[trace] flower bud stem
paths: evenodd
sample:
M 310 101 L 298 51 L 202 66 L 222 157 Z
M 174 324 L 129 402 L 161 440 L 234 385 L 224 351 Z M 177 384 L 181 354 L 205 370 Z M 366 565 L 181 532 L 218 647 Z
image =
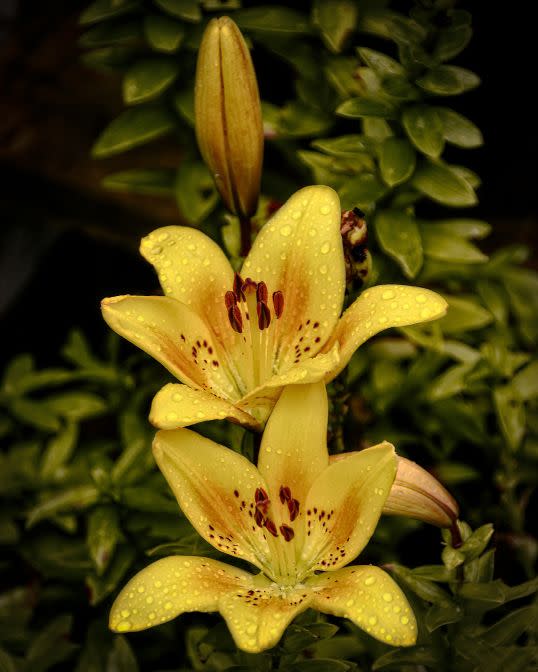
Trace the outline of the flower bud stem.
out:
M 246 257 L 251 247 L 251 221 L 250 217 L 239 217 L 240 229 L 240 256 Z

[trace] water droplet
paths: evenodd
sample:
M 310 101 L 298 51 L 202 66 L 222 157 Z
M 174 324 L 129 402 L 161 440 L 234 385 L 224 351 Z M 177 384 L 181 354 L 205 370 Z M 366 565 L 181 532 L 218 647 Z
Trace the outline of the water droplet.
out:
M 401 623 L 404 625 L 408 624 L 409 622 L 409 618 L 405 616 L 402 616 L 400 619 Z
M 247 634 L 248 634 L 252 635 L 256 633 L 257 628 L 255 624 L 251 624 L 247 626 L 246 630 Z
M 309 236 L 311 237 L 315 237 L 317 234 L 317 230 L 315 228 L 311 228 L 310 230 L 309 228 Z
M 172 422 L 177 420 L 178 418 L 178 414 L 174 412 L 169 412 L 166 416 L 166 418 L 167 420 Z
M 369 576 L 365 579 L 364 583 L 366 586 L 370 586 L 374 584 L 375 582 L 375 577 L 371 576 Z
M 183 400 L 183 396 L 182 395 L 178 393 L 174 393 L 172 396 L 172 400 L 175 402 L 180 402 Z
M 162 582 L 160 580 L 156 580 L 158 581 L 155 581 L 154 585 L 156 588 L 160 588 L 162 586 Z
M 321 214 L 325 215 L 329 213 L 330 211 L 330 207 L 327 205 L 325 205 L 320 208 L 320 210 Z
M 377 622 L 377 618 L 375 616 L 371 616 L 370 618 L 369 616 L 368 623 L 371 625 L 375 625 Z
M 148 596 L 146 599 L 146 603 L 148 604 L 152 604 L 154 600 L 155 599 L 151 596 Z
M 291 215 L 292 219 L 297 220 L 302 216 L 302 211 L 294 211 Z
M 152 247 L 150 252 L 153 254 L 158 255 L 162 253 L 163 249 L 160 245 L 154 245 L 156 246 Z
M 327 240 L 326 242 L 324 242 L 320 249 L 321 253 L 323 254 L 327 254 L 330 250 L 330 244 Z
M 165 241 L 168 237 L 170 235 L 166 232 L 162 232 L 158 237 L 158 241 L 161 242 Z
M 173 606 L 172 602 L 168 601 L 170 602 L 166 602 L 164 606 L 165 610 L 171 610 Z
M 209 266 L 211 262 L 210 261 L 208 258 L 205 258 L 202 263 L 203 263 L 204 268 L 205 267 Z
M 415 298 L 416 302 L 420 304 L 424 304 L 426 301 L 427 300 L 425 295 L 423 294 L 418 294 Z
M 388 300 L 394 298 L 394 291 L 389 289 L 390 290 L 386 290 L 382 293 L 382 297 L 384 300 Z
M 383 600 L 386 602 L 391 602 L 393 598 L 391 593 L 386 592 L 386 593 L 383 594 Z
M 285 237 L 288 237 L 291 233 L 291 227 L 287 225 L 280 228 L 280 234 Z
M 421 318 L 425 319 L 429 317 L 430 317 L 431 313 L 430 309 L 428 308 L 423 308 L 420 314 L 421 316 Z
M 130 614 L 130 611 L 125 609 L 121 611 L 121 615 L 123 618 L 127 618 Z
M 156 616 L 155 612 L 150 612 L 148 615 L 148 617 L 150 620 L 154 620 L 156 617 Z
M 328 270 L 326 265 L 322 265 L 319 269 L 319 272 L 324 275 L 325 274 L 327 273 L 327 269 Z
M 346 602 L 346 606 L 349 607 L 353 606 L 354 602 L 354 601 L 355 600 L 351 599 Z
M 119 632 L 125 632 L 131 629 L 131 623 L 128 621 L 122 621 L 117 624 L 116 629 Z

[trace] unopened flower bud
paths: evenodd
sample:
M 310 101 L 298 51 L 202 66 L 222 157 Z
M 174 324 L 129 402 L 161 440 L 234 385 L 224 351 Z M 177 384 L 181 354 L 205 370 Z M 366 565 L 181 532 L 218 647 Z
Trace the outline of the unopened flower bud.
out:
M 205 31 L 198 55 L 195 90 L 195 115 L 197 140 L 202 155 L 214 178 L 216 186 L 228 210 L 240 217 L 250 217 L 255 213 L 259 194 L 263 156 L 263 128 L 260 101 L 255 73 L 248 48 L 236 24 L 228 16 L 210 21 Z
M 444 528 L 450 528 L 454 526 L 459 514 L 458 504 L 450 494 L 434 476 L 414 462 L 397 455 L 398 464 L 396 476 L 383 508 L 383 513 L 389 515 L 397 515 L 417 519 Z M 330 462 L 339 461 L 355 453 L 357 451 L 331 456 Z
M 371 256 L 367 246 L 368 239 L 366 222 L 364 213 L 357 207 L 352 210 L 343 211 L 341 217 L 341 233 L 343 245 L 346 274 L 346 284 L 357 280 L 359 287 L 366 281 L 371 271 Z

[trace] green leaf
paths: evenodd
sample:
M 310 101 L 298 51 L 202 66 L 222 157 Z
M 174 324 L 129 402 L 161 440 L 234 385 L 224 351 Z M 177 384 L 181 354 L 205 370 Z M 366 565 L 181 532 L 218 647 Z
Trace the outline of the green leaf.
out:
M 10 654 L 0 647 L 0 672 L 19 672 L 20 668 L 18 664 L 15 660 Z
M 459 592 L 460 596 L 466 599 L 489 603 L 500 604 L 505 603 L 505 587 L 501 580 L 496 580 L 486 583 L 466 583 L 461 586 Z
M 129 13 L 131 13 L 135 10 L 141 8 L 141 0 L 95 0 L 81 15 L 79 21 L 83 25 L 87 25 Z
M 480 78 L 474 73 L 466 69 L 456 66 L 441 65 L 428 71 L 424 76 L 416 80 L 416 83 L 427 92 L 437 95 L 456 95 L 475 88 L 480 85 Z
M 454 603 L 448 592 L 438 586 L 433 582 L 415 575 L 407 568 L 397 565 L 391 565 L 390 568 L 398 578 L 414 593 L 424 600 L 433 604 L 448 606 Z
M 427 159 L 416 170 L 412 180 L 412 185 L 419 191 L 433 200 L 451 207 L 463 207 L 475 205 L 477 201 L 476 195 L 470 184 L 448 165 L 443 163 L 435 163 Z
M 191 127 L 195 127 L 194 97 L 194 82 L 193 82 L 183 90 L 178 92 L 174 97 L 174 106 L 181 118 L 185 120 Z
M 82 420 L 103 414 L 107 409 L 107 404 L 102 398 L 92 393 L 80 391 L 81 392 L 67 392 L 53 396 L 47 397 L 46 402 L 47 407 L 55 414 L 63 417 L 69 420 L 77 421 Z
M 293 35 L 298 34 L 309 34 L 311 30 L 309 22 L 306 16 L 299 12 L 282 6 L 267 6 L 263 7 L 253 7 L 239 10 L 233 14 L 233 19 L 242 30 L 257 32 L 287 34 Z
M 286 667 L 287 672 L 326 672 L 329 670 L 336 672 L 350 672 L 353 668 L 351 663 L 337 659 L 320 659 L 305 660 L 288 665 Z
M 113 556 L 114 551 L 118 542 L 122 539 L 122 534 L 119 525 L 119 518 L 117 509 L 111 506 L 100 506 L 92 510 L 88 518 L 87 541 L 90 556 L 95 566 L 97 574 L 102 575 L 107 568 Z
M 402 115 L 402 122 L 408 136 L 419 151 L 433 158 L 438 158 L 442 153 L 444 146 L 443 125 L 440 117 L 435 108 L 425 105 L 416 105 L 405 108 Z
M 109 46 L 85 52 L 81 55 L 81 61 L 90 68 L 107 72 L 121 73 L 126 71 L 132 62 L 136 54 L 135 49 L 131 46 Z
M 145 18 L 144 25 L 144 33 L 147 41 L 154 50 L 166 53 L 174 53 L 179 49 L 184 39 L 186 31 L 184 26 L 180 23 L 168 17 L 160 15 L 150 15 Z
M 449 571 L 452 571 L 465 562 L 465 557 L 459 550 L 455 549 L 450 546 L 445 546 L 442 552 L 442 561 Z
M 461 24 L 442 29 L 439 31 L 436 44 L 433 52 L 433 56 L 440 61 L 445 61 L 453 58 L 463 51 L 468 44 L 472 36 L 472 29 L 469 25 Z
M 397 61 L 381 52 L 367 48 L 359 47 L 357 51 L 361 59 L 377 74 L 382 77 L 387 76 L 405 76 L 406 72 L 402 65 Z
M 124 579 L 126 573 L 131 567 L 136 556 L 136 552 L 133 546 L 127 546 L 123 545 L 117 549 L 107 570 L 104 575 L 98 576 L 91 574 L 86 577 L 86 583 L 89 593 L 89 601 L 92 606 L 97 605 L 118 588 L 119 583 Z
M 26 669 L 35 672 L 45 672 L 59 663 L 67 659 L 78 649 L 77 645 L 70 641 L 70 637 L 72 625 L 72 615 L 64 614 L 57 617 L 42 630 L 33 641 L 28 650 L 25 659 Z
M 443 605 L 433 604 L 428 610 L 425 617 L 425 624 L 427 629 L 430 633 L 438 629 L 439 627 L 460 621 L 464 615 L 464 611 L 460 606 L 455 604 Z
M 421 97 L 419 92 L 414 85 L 410 83 L 406 76 L 394 75 L 387 75 L 381 79 L 381 88 L 383 93 L 394 99 L 396 104 L 399 103 L 413 101 Z
M 526 401 L 538 397 L 538 360 L 534 360 L 515 375 L 511 383 L 512 388 L 521 400 Z
M 191 161 L 184 159 L 181 164 L 176 174 L 175 191 L 178 207 L 186 219 L 192 224 L 198 224 L 206 218 L 215 207 L 218 201 L 218 194 L 211 176 L 205 164 L 197 161 Z
M 199 5 L 198 0 L 155 0 L 156 4 L 171 15 L 189 22 L 198 23 L 202 18 L 202 14 Z
M 40 401 L 39 402 L 21 398 L 13 400 L 10 405 L 10 409 L 13 415 L 21 422 L 43 430 L 55 432 L 60 429 L 60 422 L 55 412 L 50 408 L 46 402 Z
M 176 125 L 174 118 L 164 107 L 152 106 L 142 106 L 126 110 L 118 117 L 101 133 L 92 150 L 93 158 L 104 158 L 118 154 L 147 143 L 172 131 Z
M 471 535 L 458 550 L 464 554 L 466 562 L 472 561 L 482 555 L 486 548 L 494 532 L 493 524 L 489 523 L 482 526 L 475 530 Z
M 34 371 L 35 363 L 32 355 L 28 353 L 24 353 L 15 357 L 11 360 L 6 368 L 3 376 L 1 385 L 3 393 L 7 396 L 15 395 L 20 390 L 20 380 L 26 377 Z
M 114 647 L 108 658 L 107 667 L 105 672 L 139 672 L 139 667 L 133 652 L 126 638 L 122 636 L 118 636 L 114 638 Z
M 438 259 L 452 263 L 484 263 L 488 261 L 488 257 L 484 254 L 472 243 L 454 233 L 449 233 L 445 227 L 439 227 L 434 224 L 426 224 L 421 226 L 421 233 L 425 254 L 433 258 Z
M 391 188 L 404 182 L 410 178 L 414 171 L 416 162 L 416 155 L 414 149 L 407 140 L 401 138 L 389 137 L 382 144 L 380 149 L 379 164 L 380 172 L 383 179 Z
M 474 364 L 463 363 L 455 365 L 447 370 L 440 376 L 434 379 L 428 387 L 426 391 L 426 398 L 432 401 L 436 401 L 440 399 L 451 397 L 463 391 L 466 387 L 466 375 L 474 368 Z
M 491 231 L 491 226 L 486 222 L 478 219 L 462 218 L 457 218 L 453 219 L 447 219 L 431 221 L 427 222 L 429 228 L 432 228 L 437 231 L 441 231 L 450 235 L 456 236 L 468 239 L 481 239 L 489 235 Z
M 138 486 L 133 487 L 126 487 L 122 489 L 121 499 L 124 506 L 131 509 L 151 513 L 167 513 L 178 514 L 178 505 L 176 501 L 162 494 L 150 487 Z
M 104 23 L 96 26 L 86 31 L 79 39 L 79 45 L 86 48 L 106 46 L 109 45 L 119 45 L 135 41 L 141 37 L 142 33 L 140 23 L 133 21 L 129 22 L 125 21 L 120 22 Z
M 373 672 L 388 666 L 394 666 L 399 670 L 405 669 L 405 665 L 411 665 L 433 670 L 437 670 L 442 669 L 442 654 L 434 647 L 415 646 L 411 648 L 400 648 L 389 652 L 376 659 L 371 668 Z
M 99 497 L 99 493 L 95 487 L 87 485 L 83 486 L 79 486 L 64 490 L 58 494 L 46 499 L 38 504 L 27 513 L 26 527 L 30 528 L 42 520 L 47 518 L 51 518 L 60 513 L 84 510 L 95 504 Z
M 147 102 L 154 99 L 170 87 L 178 75 L 179 69 L 178 64 L 176 60 L 161 57 L 142 60 L 134 64 L 125 75 L 123 82 L 123 96 L 125 103 L 129 105 Z
M 313 4 L 312 13 L 312 23 L 319 28 L 323 41 L 330 51 L 334 53 L 340 53 L 351 33 L 355 30 L 358 17 L 358 9 L 356 3 L 352 0 L 334 0 L 329 3 L 324 0 L 315 0 Z
M 422 578 L 437 582 L 447 582 L 452 581 L 455 573 L 448 571 L 446 567 L 441 565 L 423 565 L 425 566 L 418 567 L 411 570 L 413 575 Z
M 397 43 L 409 44 L 421 42 L 426 36 L 426 29 L 417 22 L 402 15 L 403 14 L 386 9 L 377 9 L 374 4 L 373 8 L 369 8 L 361 14 L 359 24 L 359 30 L 373 34 L 383 38 L 393 40 Z
M 105 177 L 102 182 L 103 186 L 109 189 L 114 190 L 148 195 L 169 196 L 174 194 L 174 182 L 175 172 L 171 170 L 161 169 L 133 169 L 110 174 Z
M 368 210 L 378 200 L 383 197 L 386 192 L 386 187 L 378 180 L 376 176 L 370 173 L 363 173 L 344 181 L 338 191 L 343 209 L 350 209 L 357 206 L 363 209 Z
M 394 210 L 381 210 L 375 219 L 375 231 L 380 245 L 384 252 L 396 261 L 400 266 L 407 278 L 414 278 L 421 268 L 423 259 L 422 242 L 418 225 L 414 218 L 402 211 Z
M 335 156 L 340 156 L 352 158 L 357 154 L 371 152 L 371 144 L 365 136 L 358 134 L 350 134 L 331 138 L 317 139 L 312 142 L 311 146 L 327 154 Z
M 334 636 L 338 630 L 338 626 L 328 623 L 315 623 L 305 626 L 294 624 L 290 625 L 287 629 L 281 644 L 282 648 L 287 652 L 299 652 L 319 641 L 324 639 L 328 639 Z
M 531 629 L 536 616 L 536 610 L 535 606 L 526 606 L 510 613 L 489 627 L 480 634 L 480 639 L 495 647 L 513 643 L 525 632 Z
M 443 136 L 446 141 L 459 147 L 466 148 L 474 148 L 483 145 L 483 137 L 481 132 L 477 126 L 467 118 L 451 109 L 446 107 L 436 107 L 435 109 L 440 117 L 443 127 Z
M 510 383 L 501 387 L 494 388 L 493 393 L 494 404 L 502 434 L 505 440 L 512 451 L 517 450 L 523 438 L 526 428 L 526 418 L 524 405 L 517 392 Z
M 352 98 L 342 103 L 336 110 L 336 114 L 345 117 L 353 118 L 370 117 L 379 117 L 385 119 L 396 119 L 396 109 L 387 103 L 363 97 L 356 98 Z
M 68 422 L 65 427 L 54 437 L 50 439 L 43 455 L 41 465 L 41 478 L 45 480 L 53 478 L 59 469 L 68 462 L 72 455 L 78 440 L 79 428 L 75 422 Z
M 437 322 L 445 333 L 452 334 L 481 328 L 492 322 L 492 315 L 487 311 L 473 298 L 465 298 L 461 296 L 448 296 L 444 296 L 449 305 L 447 315 Z

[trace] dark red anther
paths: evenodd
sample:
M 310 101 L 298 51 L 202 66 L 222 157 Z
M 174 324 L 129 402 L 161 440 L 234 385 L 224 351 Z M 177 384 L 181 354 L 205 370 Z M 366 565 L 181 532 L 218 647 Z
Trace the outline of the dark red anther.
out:
M 297 517 L 299 515 L 299 511 L 300 505 L 298 500 L 296 499 L 291 499 L 287 502 L 290 519 L 290 521 L 294 521 Z
M 277 529 L 275 524 L 274 523 L 271 519 L 266 519 L 265 522 L 265 528 L 275 537 L 279 536 L 278 535 Z
M 284 297 L 282 291 L 277 291 L 272 294 L 273 303 L 275 314 L 278 320 L 280 318 L 283 312 L 284 308 Z
M 280 486 L 279 494 L 280 500 L 282 504 L 291 500 L 291 491 L 289 487 L 285 486 Z
M 256 510 L 254 514 L 254 519 L 258 527 L 264 527 L 265 522 L 265 518 L 261 511 L 257 510 Z
M 255 492 L 255 500 L 256 510 L 262 513 L 265 519 L 269 508 L 270 501 L 266 492 L 261 488 L 257 488 Z
M 228 316 L 230 323 L 232 327 L 237 333 L 241 334 L 243 329 L 242 319 L 241 312 L 237 304 L 234 304 L 228 308 Z
M 245 301 L 245 296 L 242 290 L 243 281 L 240 275 L 236 272 L 234 275 L 233 288 L 233 292 L 238 302 Z
M 270 311 L 266 303 L 258 301 L 257 306 L 258 326 L 260 330 L 266 329 L 270 326 L 271 318 Z
M 268 500 L 268 496 L 266 492 L 263 488 L 257 488 L 255 492 L 255 499 L 256 503 L 266 500 Z
M 290 541 L 293 539 L 294 535 L 294 530 L 290 527 L 286 525 L 281 525 L 279 528 L 280 531 L 285 540 L 286 541 Z
M 225 294 L 225 305 L 228 310 L 237 303 L 237 299 L 235 293 L 232 291 L 227 291 Z
M 243 297 L 252 292 L 256 292 L 257 288 L 257 283 L 252 280 L 251 278 L 247 277 L 244 281 L 241 288 L 242 293 Z
M 262 281 L 258 283 L 256 291 L 256 295 L 257 301 L 265 303 L 267 303 L 268 297 L 268 292 L 267 287 L 265 282 Z

